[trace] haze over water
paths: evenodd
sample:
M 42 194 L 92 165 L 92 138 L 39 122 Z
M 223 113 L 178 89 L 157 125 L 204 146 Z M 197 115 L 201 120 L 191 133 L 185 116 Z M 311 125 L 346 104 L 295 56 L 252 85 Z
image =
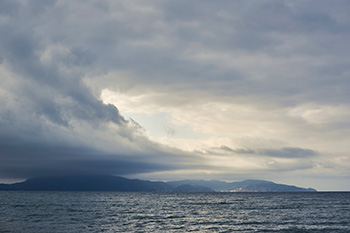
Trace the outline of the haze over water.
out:
M 134 193 L 112 192 L 42 192 L 0 191 L 0 232 L 345 232 L 350 232 L 350 193 L 211 193 Z

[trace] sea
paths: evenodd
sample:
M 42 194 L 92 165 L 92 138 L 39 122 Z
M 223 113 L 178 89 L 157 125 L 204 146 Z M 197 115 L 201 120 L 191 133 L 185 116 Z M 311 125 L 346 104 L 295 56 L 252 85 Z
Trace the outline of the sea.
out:
M 331 232 L 350 232 L 350 192 L 285 193 L 175 193 L 129 192 L 66 192 L 34 191 L 0 191 L 0 233 L 11 232 L 36 232 L 175 232 Z

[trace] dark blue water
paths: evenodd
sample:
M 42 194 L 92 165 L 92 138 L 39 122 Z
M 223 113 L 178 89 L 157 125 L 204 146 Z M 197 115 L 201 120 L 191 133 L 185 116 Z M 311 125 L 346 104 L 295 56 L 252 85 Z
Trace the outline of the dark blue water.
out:
M 108 192 L 38 192 L 0 191 L 0 232 L 350 232 L 350 193 L 189 193 L 130 193 Z

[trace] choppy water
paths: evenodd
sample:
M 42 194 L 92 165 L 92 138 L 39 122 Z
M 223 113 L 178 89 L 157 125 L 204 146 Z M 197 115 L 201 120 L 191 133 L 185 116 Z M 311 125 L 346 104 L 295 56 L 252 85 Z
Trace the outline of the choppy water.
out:
M 350 232 L 350 193 L 131 193 L 109 192 L 36 192 L 0 191 L 0 232 Z

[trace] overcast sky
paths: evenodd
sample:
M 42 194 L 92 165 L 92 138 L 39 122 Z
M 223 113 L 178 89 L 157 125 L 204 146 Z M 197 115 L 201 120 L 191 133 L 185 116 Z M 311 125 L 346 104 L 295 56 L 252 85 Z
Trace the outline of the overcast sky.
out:
M 0 181 L 5 182 L 19 180 L 35 176 L 96 173 L 155 180 L 200 179 L 219 179 L 229 181 L 248 179 L 263 179 L 322 190 L 350 190 L 350 2 L 346 0 L 318 0 L 286 1 L 280 0 L 190 1 L 186 0 L 166 1 L 160 0 L 126 1 L 38 1 L 0 0 Z

